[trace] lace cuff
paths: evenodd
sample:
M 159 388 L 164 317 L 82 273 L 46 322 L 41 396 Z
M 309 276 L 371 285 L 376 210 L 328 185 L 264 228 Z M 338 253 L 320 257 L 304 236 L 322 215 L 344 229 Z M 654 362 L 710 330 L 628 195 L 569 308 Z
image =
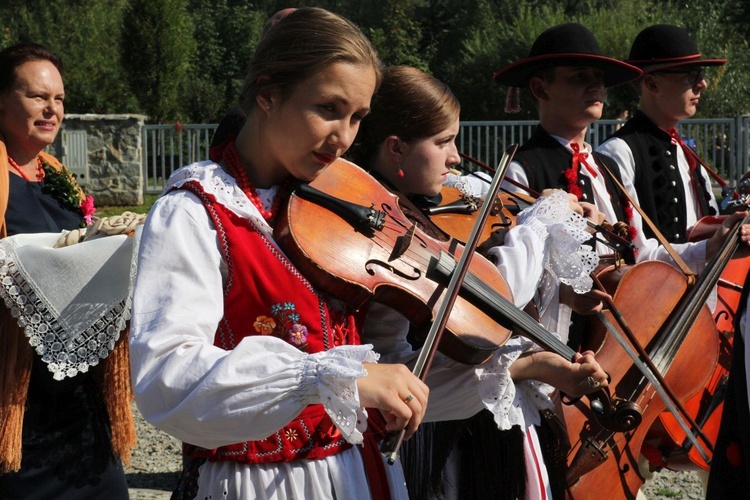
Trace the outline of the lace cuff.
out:
M 525 429 L 528 425 L 539 425 L 539 410 L 553 408 L 553 404 L 548 394 L 554 389 L 550 386 L 536 381 L 523 381 L 517 384 L 511 379 L 509 367 L 521 354 L 528 350 L 538 348 L 532 341 L 524 337 L 517 336 L 512 338 L 502 347 L 496 351 L 492 358 L 476 370 L 479 380 L 479 390 L 480 396 L 486 408 L 493 414 L 495 422 L 500 430 L 507 430 L 516 424 Z
M 457 175 L 448 173 L 443 184 L 444 186 L 456 188 L 462 193 L 466 195 L 478 198 L 484 198 L 487 193 L 492 180 L 492 178 L 480 173 L 473 175 Z
M 570 285 L 576 293 L 585 293 L 591 290 L 593 282 L 589 275 L 597 267 L 599 260 L 598 256 L 592 247 L 583 243 L 590 240 L 591 236 L 586 230 L 586 223 L 584 218 L 573 212 L 568 207 L 568 198 L 566 193 L 560 190 L 554 190 L 551 195 L 541 198 L 531 207 L 521 212 L 518 216 L 518 223 L 529 225 L 538 232 L 542 230 L 539 224 L 543 225 L 548 237 L 547 254 L 545 261 L 545 269 L 554 276 L 555 281 Z
M 355 346 L 347 345 L 335 347 L 327 351 L 316 353 L 310 356 L 320 398 L 329 416 L 348 442 L 355 444 L 361 443 L 367 426 L 367 411 L 360 406 L 356 380 L 367 373 L 361 364 L 367 362 L 377 362 L 379 355 L 372 350 L 372 345 L 365 345 Z

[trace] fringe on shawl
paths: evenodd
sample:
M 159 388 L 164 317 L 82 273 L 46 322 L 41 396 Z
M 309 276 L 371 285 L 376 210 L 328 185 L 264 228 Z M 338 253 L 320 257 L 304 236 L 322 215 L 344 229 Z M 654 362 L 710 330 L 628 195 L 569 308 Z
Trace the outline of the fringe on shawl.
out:
M 103 362 L 103 378 L 100 388 L 102 398 L 105 404 L 111 425 L 111 442 L 113 451 L 122 461 L 127 466 L 130 462 L 132 450 L 136 444 L 136 436 L 133 416 L 132 405 L 134 398 L 130 374 L 129 341 L 129 328 L 122 333 L 113 350 Z
M 14 472 L 20 470 L 22 457 L 22 432 L 24 415 L 34 353 L 23 331 L 4 307 L 0 312 L 0 416 L 0 473 Z M 132 409 L 133 393 L 131 384 L 129 362 L 128 337 L 126 330 L 121 336 L 112 352 L 101 364 L 100 388 L 101 396 L 107 410 L 111 427 L 111 438 L 113 451 L 126 465 L 130 463 L 131 452 L 136 443 L 136 437 Z
M 570 450 L 570 446 L 566 428 L 562 422 L 553 411 L 541 411 L 542 423 L 537 429 L 538 436 L 549 479 L 551 491 L 554 499 L 561 499 L 565 498 L 566 485 L 567 455 Z
M 493 498 L 505 500 L 526 499 L 526 478 L 527 474 L 523 452 L 525 433 L 518 425 L 506 431 L 499 430 L 490 411 L 484 410 L 468 420 L 459 442 L 461 479 L 459 485 L 459 492 L 462 498 Z
M 11 316 L 8 310 L 3 308 L 0 320 L 0 355 L 2 359 L 0 366 L 0 440 L 0 474 L 20 470 L 22 455 L 21 451 L 23 420 L 33 357 L 33 352 L 22 330 Z
M 526 488 L 526 471 L 523 456 L 524 434 L 519 426 L 507 431 L 499 431 L 490 411 L 483 410 L 471 418 L 465 420 L 422 424 L 416 434 L 402 446 L 401 457 L 410 498 L 420 500 L 445 498 L 448 490 L 457 490 L 459 498 L 493 498 L 507 500 L 524 499 Z M 458 464 L 459 473 L 458 484 L 446 485 L 444 470 L 449 456 L 453 452 Z

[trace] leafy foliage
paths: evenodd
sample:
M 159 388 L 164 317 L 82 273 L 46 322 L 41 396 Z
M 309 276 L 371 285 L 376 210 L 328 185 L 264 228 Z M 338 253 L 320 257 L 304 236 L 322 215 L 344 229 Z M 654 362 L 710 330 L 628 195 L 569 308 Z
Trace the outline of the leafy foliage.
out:
M 88 1 L 84 0 L 10 0 L 0 5 L 0 47 L 22 42 L 36 42 L 45 44 L 62 58 L 65 68 L 64 77 L 66 89 L 66 111 L 79 113 L 92 112 L 109 113 L 138 112 L 138 104 L 128 86 L 119 56 L 120 51 L 122 15 L 129 0 Z
M 143 110 L 153 121 L 160 121 L 180 118 L 178 111 L 178 91 L 188 78 L 189 62 L 197 44 L 193 36 L 192 19 L 187 9 L 187 0 L 131 0 L 124 16 L 124 29 L 127 34 L 123 39 L 121 55 L 131 89 L 136 95 Z
M 551 2 L 540 0 L 468 0 L 299 0 L 295 6 L 319 6 L 339 13 L 355 21 L 372 40 L 386 64 L 407 64 L 421 68 L 448 83 L 461 101 L 463 120 L 536 119 L 535 107 L 527 95 L 523 97 L 521 115 L 506 115 L 503 110 L 506 90 L 492 82 L 492 72 L 526 56 L 535 38 L 546 28 L 564 22 L 578 22 L 592 29 L 606 54 L 625 59 L 634 36 L 648 24 L 667 23 L 684 26 L 695 38 L 705 57 L 728 57 L 728 65 L 708 71 L 710 87 L 700 101 L 700 117 L 732 116 L 750 111 L 750 74 L 742 70 L 750 64 L 750 4 L 744 0 L 570 0 Z M 266 18 L 289 3 L 280 0 L 18 0 L 0 2 L 0 48 L 20 41 L 40 41 L 62 56 L 65 62 L 66 112 L 146 113 L 153 122 L 215 122 L 232 106 Z M 622 108 L 635 109 L 638 97 L 629 85 L 610 89 L 604 117 L 613 118 Z
M 194 23 L 194 39 L 199 42 L 189 64 L 190 77 L 183 84 L 179 101 L 181 109 L 189 110 L 189 120 L 195 122 L 216 122 L 230 109 L 235 105 L 240 87 L 245 75 L 245 71 L 255 49 L 266 18 L 265 13 L 252 10 L 245 2 L 236 2 L 234 6 L 227 0 L 192 0 L 190 10 L 193 18 L 201 21 Z

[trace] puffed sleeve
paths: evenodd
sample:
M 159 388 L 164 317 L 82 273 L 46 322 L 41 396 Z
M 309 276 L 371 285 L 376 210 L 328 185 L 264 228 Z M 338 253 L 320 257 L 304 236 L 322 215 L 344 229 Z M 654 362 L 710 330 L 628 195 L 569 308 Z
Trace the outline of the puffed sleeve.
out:
M 215 230 L 201 202 L 192 192 L 176 191 L 158 200 L 148 217 L 141 238 L 131 324 L 131 362 L 136 401 L 144 417 L 154 425 L 184 441 L 208 448 L 250 440 L 264 439 L 293 419 L 309 404 L 323 403 L 344 435 L 352 442 L 361 442 L 363 427 L 357 427 L 357 421 L 364 422 L 355 380 L 365 374 L 362 363 L 378 360 L 370 346 L 341 346 L 321 353 L 307 354 L 278 338 L 251 336 L 244 338 L 234 350 L 227 351 L 213 345 L 214 334 L 223 313 L 223 265 Z

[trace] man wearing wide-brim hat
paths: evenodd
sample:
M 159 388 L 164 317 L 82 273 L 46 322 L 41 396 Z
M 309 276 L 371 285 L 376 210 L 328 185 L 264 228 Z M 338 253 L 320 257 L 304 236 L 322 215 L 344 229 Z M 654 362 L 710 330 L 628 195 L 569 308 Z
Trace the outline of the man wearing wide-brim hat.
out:
M 588 127 L 601 117 L 607 88 L 637 79 L 642 74 L 638 68 L 605 55 L 591 31 L 580 24 L 566 23 L 549 28 L 538 36 L 527 57 L 494 72 L 494 81 L 512 88 L 523 88 L 530 92 L 538 108 L 539 124 L 532 136 L 521 146 L 508 170 L 503 188 L 524 193 L 520 185 L 526 186 L 539 193 L 548 188 L 559 188 L 575 195 L 583 202 L 588 202 L 592 213 L 598 215 L 597 208 L 612 222 L 629 219 L 624 205 L 605 165 L 614 176 L 619 176 L 619 169 L 612 159 L 594 152 L 585 140 Z M 572 310 L 583 313 L 595 312 L 601 308 L 602 292 L 594 291 L 584 295 L 575 294 L 568 286 L 562 286 L 559 291 L 542 284 L 539 305 L 542 323 L 550 330 L 558 333 L 562 340 L 578 344 L 584 323 L 580 316 L 574 316 L 571 327 Z M 602 248 L 601 252 L 611 253 L 610 249 Z M 565 493 L 553 492 L 559 497 Z
M 615 193 L 615 187 L 607 174 L 599 175 L 599 163 L 606 163 L 616 175 L 617 166 L 608 158 L 593 152 L 584 140 L 589 126 L 601 117 L 607 88 L 637 79 L 641 73 L 638 68 L 604 55 L 591 31 L 579 24 L 567 23 L 552 27 L 540 34 L 532 46 L 528 57 L 505 67 L 494 73 L 494 81 L 512 88 L 527 88 L 537 105 L 539 116 L 539 125 L 530 139 L 522 145 L 510 166 L 505 177 L 539 192 L 547 188 L 560 188 L 576 195 L 582 202 L 597 203 L 597 193 Z M 607 195 L 597 207 L 612 222 L 626 219 L 625 212 L 616 195 L 612 203 Z M 506 183 L 505 187 L 514 191 L 523 191 L 516 185 Z M 595 184 L 602 184 L 598 191 Z
M 555 26 L 541 33 L 532 46 L 528 57 L 496 71 L 493 78 L 500 84 L 528 89 L 536 103 L 539 115 L 539 124 L 532 136 L 522 145 L 508 169 L 504 188 L 518 192 L 524 192 L 517 184 L 527 186 L 538 193 L 548 188 L 560 188 L 577 196 L 581 201 L 593 204 L 610 222 L 627 221 L 626 208 L 608 172 L 619 175 L 617 165 L 608 157 L 592 152 L 590 145 L 584 141 L 588 127 L 601 117 L 607 88 L 636 79 L 642 74 L 639 69 L 616 59 L 605 56 L 591 31 L 579 24 L 568 23 Z M 569 330 L 571 308 L 552 304 L 542 309 L 542 321 L 548 329 L 556 331 L 564 341 L 581 334 L 582 318 L 574 318 L 574 326 Z M 601 296 L 593 291 L 583 296 L 569 292 L 569 287 L 562 286 L 559 300 L 579 312 L 589 312 L 600 307 Z M 607 247 L 596 249 L 602 253 L 612 253 Z M 574 339 L 572 343 L 576 344 L 580 339 Z
M 705 67 L 724 65 L 727 59 L 705 59 L 687 32 L 681 27 L 669 25 L 655 25 L 642 30 L 635 38 L 627 61 L 643 70 L 643 75 L 636 85 L 639 96 L 639 109 L 632 118 L 607 141 L 599 147 L 598 151 L 613 157 L 619 165 L 627 188 L 633 187 L 641 207 L 671 243 L 682 243 L 687 241 L 690 228 L 703 216 L 718 214 L 718 208 L 711 191 L 708 175 L 693 151 L 686 146 L 676 130 L 678 121 L 694 116 L 701 96 L 708 86 L 703 73 Z M 647 236 L 654 236 L 648 227 L 644 227 Z

